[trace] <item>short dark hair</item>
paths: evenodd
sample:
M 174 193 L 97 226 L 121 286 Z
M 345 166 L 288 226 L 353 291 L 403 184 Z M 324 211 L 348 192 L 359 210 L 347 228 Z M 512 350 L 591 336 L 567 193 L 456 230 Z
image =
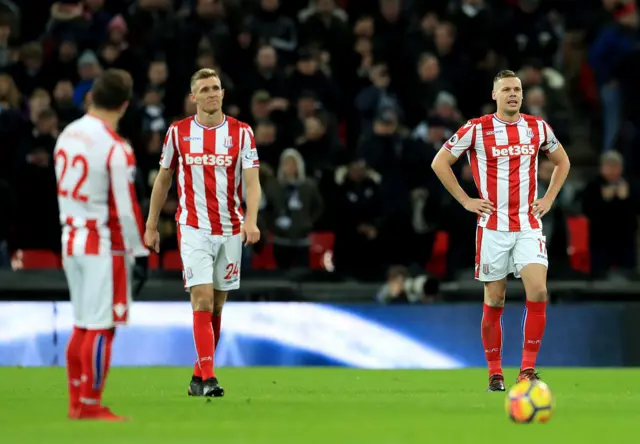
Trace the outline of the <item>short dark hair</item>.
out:
M 498 72 L 494 78 L 494 83 L 502 79 L 507 78 L 517 78 L 517 76 L 515 72 L 511 70 L 502 70 Z
M 92 95 L 92 102 L 95 107 L 113 111 L 120 109 L 125 103 L 131 99 L 133 87 L 133 81 L 131 75 L 126 71 L 119 69 L 107 69 L 95 81 L 91 89 Z

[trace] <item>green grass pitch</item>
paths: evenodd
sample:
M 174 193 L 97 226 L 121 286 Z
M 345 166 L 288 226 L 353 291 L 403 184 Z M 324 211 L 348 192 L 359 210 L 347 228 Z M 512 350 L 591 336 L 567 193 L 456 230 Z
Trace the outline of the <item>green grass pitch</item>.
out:
M 221 368 L 217 374 L 226 392 L 225 397 L 216 399 L 190 398 L 185 394 L 191 371 L 187 368 L 115 368 L 110 373 L 104 400 L 115 412 L 133 418 L 129 423 L 110 423 L 67 420 L 66 376 L 62 368 L 0 368 L 0 444 L 46 443 L 61 444 L 175 444 L 209 443 L 224 444 L 321 444 L 506 443 L 640 443 L 640 369 L 543 369 L 543 377 L 555 394 L 556 410 L 549 424 L 513 425 L 504 414 L 504 393 L 485 393 L 486 369 L 444 371 L 396 370 L 379 371 L 332 368 Z M 516 369 L 508 369 L 505 374 L 508 383 L 515 379 Z

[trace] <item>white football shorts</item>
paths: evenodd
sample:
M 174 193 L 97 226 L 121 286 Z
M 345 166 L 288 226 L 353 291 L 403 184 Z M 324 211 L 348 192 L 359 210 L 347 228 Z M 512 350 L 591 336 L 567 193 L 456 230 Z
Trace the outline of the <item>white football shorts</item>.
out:
M 123 325 L 127 323 L 132 296 L 132 275 L 134 258 L 123 255 L 94 256 L 88 255 L 81 256 L 63 256 L 63 266 L 68 284 L 72 306 L 75 326 L 87 329 L 108 329 L 118 325 Z
M 202 230 L 179 224 L 178 229 L 178 241 L 183 267 L 183 277 L 186 289 L 197 285 L 208 284 L 213 284 L 216 290 L 227 291 L 238 289 L 240 285 L 240 276 L 242 252 L 242 233 L 230 236 L 212 235 Z
M 512 272 L 517 279 L 523 267 L 529 264 L 541 264 L 548 268 L 548 260 L 546 244 L 546 238 L 539 229 L 515 232 L 493 230 L 477 226 L 476 240 L 475 279 L 484 282 L 500 281 Z

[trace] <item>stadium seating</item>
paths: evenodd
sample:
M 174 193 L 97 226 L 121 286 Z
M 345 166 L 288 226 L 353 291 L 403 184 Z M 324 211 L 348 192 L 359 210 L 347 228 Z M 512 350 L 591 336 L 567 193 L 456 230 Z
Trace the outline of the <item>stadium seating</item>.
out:
M 309 265 L 311 269 L 321 270 L 326 269 L 324 257 L 328 253 L 332 254 L 334 245 L 335 237 L 332 232 L 325 231 L 321 232 L 315 232 L 310 235 L 310 252 Z
M 12 264 L 15 269 L 56 269 L 61 268 L 62 265 L 61 256 L 49 250 L 37 249 L 17 250 L 12 257 Z
M 161 265 L 164 270 L 171 271 L 182 271 L 182 265 L 179 250 L 169 250 L 164 252 L 161 256 Z
M 567 225 L 569 236 L 569 244 L 568 251 L 571 268 L 584 273 L 590 273 L 589 227 L 589 222 L 587 218 L 583 216 L 567 217 Z
M 439 277 L 444 277 L 446 273 L 447 254 L 449 246 L 449 240 L 448 233 L 444 231 L 438 231 L 436 234 L 433 247 L 431 258 L 426 267 L 429 272 Z
M 589 234 L 589 220 L 583 216 L 573 216 L 566 219 L 569 233 L 569 244 L 568 251 L 571 267 L 576 270 L 585 273 L 589 273 L 590 267 Z M 62 264 L 60 255 L 48 250 L 35 249 L 17 250 L 12 257 L 14 268 L 29 269 L 56 269 L 61 268 Z M 311 269 L 320 270 L 326 269 L 325 262 L 326 255 L 333 253 L 335 237 L 331 231 L 313 232 L 310 236 L 310 244 L 309 265 Z M 449 237 L 446 231 L 437 231 L 435 239 L 431 259 L 425 266 L 426 270 L 438 277 L 446 276 L 446 259 L 449 246 Z M 181 271 L 181 257 L 178 250 L 168 250 L 159 254 L 151 253 L 149 259 L 149 269 L 154 270 Z M 258 270 L 273 270 L 277 269 L 270 237 L 261 252 L 254 252 L 252 260 L 252 268 Z
M 254 252 L 252 259 L 252 268 L 256 270 L 273 270 L 277 269 L 277 267 L 274 256 L 273 251 L 273 245 L 269 239 L 260 252 Z
M 160 258 L 158 254 L 154 252 L 152 252 L 149 257 L 149 261 L 148 263 L 149 269 L 154 270 L 160 268 Z

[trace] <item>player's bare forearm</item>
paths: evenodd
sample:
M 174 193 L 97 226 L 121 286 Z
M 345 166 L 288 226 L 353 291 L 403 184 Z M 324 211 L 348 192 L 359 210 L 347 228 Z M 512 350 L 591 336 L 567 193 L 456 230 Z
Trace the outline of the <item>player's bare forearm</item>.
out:
M 470 198 L 460 185 L 451 167 L 455 162 L 458 159 L 445 149 L 443 147 L 436 155 L 431 166 L 436 175 L 446 189 L 460 204 L 464 205 Z
M 145 227 L 155 229 L 157 226 L 159 217 L 161 210 L 165 203 L 167 198 L 168 192 L 171 186 L 172 182 L 173 171 L 165 168 L 161 168 L 155 180 L 151 195 L 149 213 Z
M 246 185 L 246 208 L 247 206 L 246 221 L 252 224 L 257 224 L 257 218 L 261 197 L 261 188 L 259 178 L 259 172 L 258 168 L 252 168 L 244 170 L 244 178 Z
M 554 152 L 549 154 L 548 157 L 555 165 L 547 192 L 544 197 L 552 200 L 555 200 L 566 180 L 570 170 L 570 161 L 562 145 L 560 145 Z

